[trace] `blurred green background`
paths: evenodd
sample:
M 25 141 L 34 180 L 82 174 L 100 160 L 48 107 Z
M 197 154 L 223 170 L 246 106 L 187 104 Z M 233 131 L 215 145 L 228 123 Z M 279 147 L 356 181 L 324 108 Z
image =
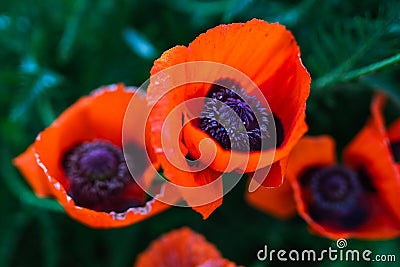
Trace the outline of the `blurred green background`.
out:
M 186 45 L 202 32 L 221 23 L 242 22 L 254 17 L 284 24 L 293 32 L 301 48 L 303 61 L 313 79 L 307 114 L 311 134 L 327 133 L 334 136 L 338 144 L 338 153 L 362 127 L 369 113 L 369 104 L 373 90 L 384 90 L 392 97 L 386 114 L 389 121 L 400 114 L 400 67 L 397 63 L 400 59 L 400 1 L 380 1 L 312 0 L 296 1 L 228 0 L 208 1 L 194 0 L 148 1 L 106 0 L 91 1 L 85 0 L 1 0 L 0 5 L 0 131 L 0 266 L 132 266 L 136 256 L 148 246 L 151 241 L 166 232 L 184 225 L 193 228 L 217 246 L 225 257 L 239 264 L 252 267 L 265 266 L 287 266 L 289 263 L 257 261 L 256 254 L 266 243 L 270 249 L 312 248 L 321 250 L 334 245 L 334 241 L 311 235 L 304 221 L 298 217 L 288 221 L 280 221 L 254 209 L 244 202 L 245 178 L 225 197 L 223 205 L 214 212 L 208 220 L 203 221 L 200 215 L 187 208 L 173 208 L 162 214 L 126 228 L 109 230 L 92 230 L 70 219 L 53 199 L 37 199 L 19 173 L 11 164 L 11 159 L 26 149 L 38 133 L 47 126 L 66 108 L 81 96 L 102 85 L 119 82 L 129 85 L 139 85 L 147 79 L 153 62 L 165 50 L 179 44 Z M 377 253 L 396 255 L 398 263 L 370 262 L 371 266 L 397 266 L 400 259 L 400 239 L 387 241 L 365 241 L 349 240 L 349 249 L 370 249 Z M 297 263 L 297 266 L 356 266 L 354 262 L 325 262 Z M 364 261 L 359 265 L 368 266 Z

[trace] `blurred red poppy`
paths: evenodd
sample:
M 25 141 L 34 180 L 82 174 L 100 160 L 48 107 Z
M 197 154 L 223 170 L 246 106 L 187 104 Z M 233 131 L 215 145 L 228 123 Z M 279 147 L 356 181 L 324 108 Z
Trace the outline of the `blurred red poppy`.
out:
M 34 143 L 23 153 L 14 159 L 14 163 L 39 197 L 55 197 L 64 208 L 68 215 L 78 221 L 91 227 L 100 228 L 119 227 L 135 223 L 151 216 L 169 207 L 155 199 L 146 199 L 146 194 L 136 183 L 132 177 L 145 177 L 150 180 L 156 173 L 150 163 L 142 159 L 147 157 L 141 130 L 134 134 L 129 145 L 132 149 L 134 162 L 140 162 L 132 173 L 129 172 L 122 151 L 122 127 L 125 111 L 133 95 L 142 93 L 133 88 L 126 88 L 122 83 L 101 88 L 95 91 L 89 96 L 83 97 L 62 113 L 49 127 L 39 134 Z M 138 105 L 142 109 L 147 109 L 145 94 L 140 97 L 135 97 L 136 102 L 131 104 Z M 138 114 L 134 123 L 139 127 L 146 127 L 145 119 Z M 151 159 L 156 169 L 159 165 L 155 160 Z
M 335 142 L 330 136 L 308 137 L 302 138 L 290 155 L 286 177 L 292 187 L 293 193 L 285 187 L 277 189 L 275 194 L 261 188 L 252 193 L 247 193 L 249 203 L 266 212 L 278 217 L 289 217 L 294 215 L 292 208 L 293 201 L 297 204 L 297 213 L 306 220 L 312 231 L 323 236 L 334 239 L 342 238 L 383 239 L 395 237 L 400 234 L 400 226 L 388 200 L 393 191 L 399 192 L 400 188 L 396 176 L 393 172 L 394 166 L 387 159 L 391 157 L 384 145 L 384 140 L 375 134 L 369 135 L 373 127 L 370 123 L 361 131 L 345 150 L 344 155 L 345 164 L 341 165 L 336 163 L 335 154 Z M 278 203 L 277 207 L 273 207 L 273 203 Z M 277 194 L 282 199 L 277 199 Z M 276 211 L 279 207 L 282 211 Z
M 139 255 L 134 266 L 135 267 L 152 267 L 156 266 L 173 267 L 179 266 L 182 267 L 236 267 L 237 265 L 223 258 L 217 248 L 212 244 L 206 241 L 203 236 L 194 232 L 190 229 L 185 227 L 180 229 L 169 232 L 156 240 L 143 252 Z
M 289 158 L 288 167 L 286 177 L 291 184 L 298 212 L 308 223 L 312 231 L 332 239 L 343 238 L 381 239 L 397 237 L 400 233 L 400 208 L 398 204 L 398 195 L 400 191 L 400 176 L 399 167 L 396 163 L 395 146 L 398 135 L 398 119 L 389 129 L 389 134 L 387 135 L 382 114 L 382 110 L 385 99 L 383 95 L 378 94 L 374 97 L 371 107 L 372 115 L 367 124 L 344 150 L 344 165 L 336 164 L 335 155 L 335 142 L 330 136 L 310 137 L 304 137 L 293 150 Z M 279 217 L 282 213 L 291 215 L 293 196 L 290 190 L 284 187 L 274 194 L 261 188 L 246 196 L 249 202 L 262 210 Z M 285 200 L 279 202 L 276 195 Z M 277 207 L 273 207 L 273 203 L 278 203 Z M 278 207 L 283 210 L 277 212 Z
M 378 192 L 380 197 L 394 216 L 400 225 L 400 207 L 398 198 L 400 191 L 400 172 L 398 159 L 400 135 L 400 124 L 398 119 L 386 130 L 385 121 L 383 115 L 383 110 L 386 100 L 386 95 L 379 93 L 374 96 L 371 105 L 371 117 L 366 125 L 348 147 L 344 153 L 344 158 L 346 162 L 354 168 L 358 168 L 363 164 L 367 165 L 372 177 L 372 183 Z
M 292 34 L 283 26 L 276 23 L 272 24 L 256 19 L 243 23 L 236 23 L 218 26 L 198 36 L 188 47 L 177 46 L 163 53 L 161 57 L 155 61 L 151 71 L 152 76 L 148 90 L 148 100 L 155 103 L 149 118 L 152 131 L 152 143 L 165 175 L 173 183 L 188 187 L 195 187 L 211 183 L 224 172 L 235 171 L 252 175 L 258 170 L 271 167 L 269 174 L 262 184 L 269 187 L 275 187 L 281 184 L 289 153 L 307 130 L 305 119 L 306 100 L 309 94 L 310 76 L 301 62 L 299 48 Z M 260 99 L 255 97 L 255 92 L 223 73 L 212 83 L 192 83 L 183 85 L 167 91 L 163 83 L 153 76 L 181 63 L 200 62 L 204 61 L 224 64 L 241 72 L 251 79 L 260 90 L 262 96 L 268 101 L 270 108 L 264 107 Z M 182 152 L 188 160 L 196 160 L 201 158 L 202 152 L 216 151 L 215 156 L 211 162 L 201 171 L 186 171 L 192 167 L 187 162 L 183 171 L 169 161 L 161 141 L 166 136 L 161 133 L 164 126 L 170 131 L 179 132 L 179 147 L 181 151 L 174 151 L 175 155 Z M 245 128 L 247 136 L 231 136 L 228 130 L 220 125 L 218 119 L 223 120 L 227 113 L 217 104 L 221 102 L 236 112 Z M 204 105 L 194 112 L 197 119 L 185 121 L 186 114 L 177 114 L 175 119 L 164 125 L 167 117 L 178 105 L 199 97 L 206 98 Z M 211 203 L 199 206 L 191 205 L 190 196 L 183 196 L 189 204 L 206 218 L 222 203 L 222 192 L 221 197 Z M 276 134 L 276 142 L 262 150 L 260 145 L 269 132 Z M 211 149 L 200 149 L 200 143 L 207 139 L 212 142 Z M 274 160 L 265 160 L 263 152 L 272 152 L 276 145 Z M 216 75 L 211 69 L 201 69 L 205 74 Z M 244 153 L 241 146 L 248 140 L 248 150 Z M 215 190 L 222 190 L 222 186 L 218 183 Z M 259 114 L 260 121 L 253 119 Z M 232 118 L 226 118 L 230 123 Z M 237 124 L 231 124 L 233 128 Z

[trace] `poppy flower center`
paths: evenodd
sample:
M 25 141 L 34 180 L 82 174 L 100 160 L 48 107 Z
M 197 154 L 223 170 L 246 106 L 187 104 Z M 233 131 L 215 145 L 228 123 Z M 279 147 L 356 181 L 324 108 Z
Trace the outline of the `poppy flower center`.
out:
M 400 141 L 395 142 L 391 143 L 391 148 L 395 162 L 399 163 L 400 161 Z
M 261 150 L 262 141 L 270 138 L 270 124 L 271 116 L 266 113 L 265 108 L 261 107 L 260 102 L 254 97 L 250 97 L 243 88 L 241 88 L 235 81 L 228 79 L 218 81 L 219 84 L 213 84 L 209 91 L 200 116 L 200 121 L 199 128 L 206 132 L 211 136 L 225 149 L 229 149 L 241 151 L 252 151 Z M 283 130 L 279 121 L 278 124 L 277 135 L 282 134 Z M 283 139 L 277 136 L 278 147 Z M 222 82 L 227 88 L 220 85 Z M 275 120 L 280 121 L 275 116 Z M 245 131 L 241 130 L 244 126 Z
M 311 189 L 315 200 L 321 207 L 334 210 L 341 211 L 351 208 L 354 204 L 361 191 L 361 186 L 357 179 L 357 175 L 354 171 L 342 166 L 337 165 L 321 169 L 315 172 L 311 178 Z
M 74 200 L 77 205 L 99 211 L 111 212 L 112 211 L 121 212 L 130 207 L 138 206 L 142 205 L 141 196 L 136 197 L 137 200 L 127 201 L 121 198 L 123 192 L 127 186 L 134 184 L 134 181 L 129 172 L 121 149 L 108 142 L 98 141 L 86 142 L 75 146 L 64 155 L 63 164 L 63 168 L 70 183 L 70 187 L 68 193 Z
M 82 153 L 78 163 L 83 175 L 88 178 L 94 180 L 103 180 L 108 179 L 115 175 L 118 169 L 119 159 L 117 154 L 111 149 L 106 146 L 105 147 L 97 146 L 92 149 L 88 149 Z
M 312 200 L 310 204 L 310 215 L 316 221 L 325 223 L 329 225 L 339 226 L 341 228 L 350 229 L 358 226 L 364 223 L 368 217 L 368 213 L 367 206 L 364 201 L 363 195 L 364 189 L 356 172 L 346 167 L 337 165 L 314 170 L 309 175 L 309 184 Z

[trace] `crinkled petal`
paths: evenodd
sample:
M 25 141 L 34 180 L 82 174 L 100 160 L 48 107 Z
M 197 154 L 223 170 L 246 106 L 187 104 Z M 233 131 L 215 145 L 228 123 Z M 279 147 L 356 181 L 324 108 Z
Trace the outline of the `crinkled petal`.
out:
M 146 250 L 139 255 L 134 266 L 137 267 L 152 267 L 156 266 L 173 267 L 179 266 L 182 267 L 191 267 L 200 265 L 211 259 L 218 259 L 222 257 L 216 247 L 205 240 L 203 236 L 194 232 L 188 228 L 182 228 L 180 229 L 169 232 L 153 242 Z

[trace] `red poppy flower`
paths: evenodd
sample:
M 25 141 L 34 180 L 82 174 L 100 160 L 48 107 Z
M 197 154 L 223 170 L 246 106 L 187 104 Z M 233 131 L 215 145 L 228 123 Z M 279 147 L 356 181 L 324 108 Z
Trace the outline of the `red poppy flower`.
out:
M 132 136 L 129 146 L 132 150 L 132 162 L 140 162 L 131 174 L 128 170 L 122 151 L 122 127 L 125 111 L 133 95 L 142 93 L 132 88 L 125 88 L 123 84 L 119 84 L 98 89 L 89 96 L 83 97 L 62 113 L 52 125 L 39 134 L 34 143 L 23 153 L 14 159 L 15 166 L 19 169 L 38 196 L 43 197 L 54 196 L 71 217 L 89 226 L 98 228 L 119 227 L 131 224 L 151 216 L 169 207 L 155 199 L 147 200 L 145 192 L 137 185 L 131 175 L 148 179 L 155 176 L 154 168 L 150 167 L 150 163 L 143 161 L 145 150 L 142 146 L 144 142 L 140 131 Z M 135 104 L 145 111 L 147 107 L 145 96 L 135 97 Z M 139 127 L 145 127 L 145 118 L 137 116 L 134 123 Z M 158 164 L 154 159 L 153 163 L 157 169 Z
M 156 266 L 173 267 L 177 266 L 184 267 L 236 267 L 237 265 L 221 257 L 220 253 L 216 247 L 205 240 L 203 236 L 194 232 L 188 228 L 182 228 L 180 229 L 169 232 L 153 242 L 144 252 L 139 255 L 134 266 L 135 267 L 151 267 Z
M 292 183 L 299 214 L 307 221 L 313 231 L 324 236 L 334 239 L 351 237 L 369 239 L 381 239 L 394 237 L 400 234 L 399 223 L 389 205 L 386 197 L 390 192 L 383 185 L 387 182 L 392 185 L 396 177 L 392 175 L 385 178 L 385 173 L 388 173 L 388 169 L 393 169 L 393 165 L 385 161 L 389 154 L 381 149 L 384 140 L 367 134 L 371 129 L 368 124 L 348 146 L 344 152 L 345 165 L 340 165 L 335 162 L 335 155 L 334 142 L 330 137 L 310 138 L 304 138 L 294 150 L 289 161 L 287 177 Z M 300 160 L 303 158 L 314 158 L 314 160 Z M 368 147 L 367 152 L 363 147 Z
M 290 207 L 294 197 L 297 205 L 297 211 L 306 221 L 313 232 L 332 239 L 344 238 L 383 239 L 398 236 L 400 232 L 399 223 L 387 202 L 387 196 L 390 192 L 380 184 L 384 184 L 382 179 L 389 168 L 393 168 L 392 164 L 384 167 L 382 158 L 391 157 L 388 153 L 378 150 L 383 141 L 364 134 L 370 130 L 367 125 L 344 151 L 345 165 L 336 163 L 335 154 L 335 142 L 330 136 L 304 137 L 293 150 L 289 158 L 286 176 L 292 187 L 294 195 L 290 191 L 283 188 L 274 195 L 260 188 L 247 196 L 250 203 L 270 214 L 280 217 L 282 213 L 292 215 Z M 279 204 L 277 208 L 271 208 L 272 204 L 266 205 L 261 203 L 270 202 L 275 203 L 279 202 L 275 195 L 280 196 L 284 203 L 291 204 Z M 385 177 L 385 181 L 392 185 L 396 176 Z M 368 146 L 371 150 L 365 151 L 361 146 Z M 376 169 L 379 164 L 384 169 Z M 283 211 L 276 211 L 280 206 Z
M 252 193 L 248 193 L 246 197 L 251 204 L 270 214 L 280 217 L 284 214 L 292 215 L 291 208 L 294 199 L 297 205 L 297 211 L 308 223 L 312 231 L 332 239 L 353 237 L 367 239 L 382 239 L 395 237 L 400 234 L 398 195 L 400 191 L 400 177 L 399 166 L 396 167 L 396 145 L 399 135 L 399 120 L 393 123 L 387 134 L 385 128 L 382 112 L 383 105 L 385 99 L 383 95 L 376 95 L 372 102 L 371 109 L 372 116 L 366 125 L 346 148 L 344 152 L 344 165 L 336 164 L 334 140 L 330 136 L 310 137 L 304 137 L 293 150 L 289 158 L 286 177 L 292 187 L 294 195 L 286 187 L 278 188 L 276 192 L 270 192 L 261 188 Z M 279 203 L 274 208 L 273 203 Z
M 309 94 L 310 78 L 299 57 L 300 52 L 293 36 L 285 27 L 276 23 L 272 24 L 256 19 L 248 22 L 217 26 L 198 36 L 188 47 L 177 46 L 165 52 L 153 65 L 148 93 L 149 103 L 154 106 L 149 118 L 152 130 L 152 143 L 165 175 L 170 181 L 181 186 L 194 187 L 209 184 L 225 172 L 247 173 L 252 177 L 255 171 L 271 168 L 266 179 L 261 183 L 265 186 L 274 187 L 281 185 L 289 153 L 308 128 L 305 122 L 305 112 L 306 100 Z M 215 183 L 213 192 L 219 197 L 211 203 L 203 205 L 194 205 L 194 198 L 198 196 L 183 194 L 186 201 L 206 219 L 222 202 L 222 183 Z M 198 160 L 204 165 L 202 171 L 190 171 L 190 163 L 183 161 L 184 168 L 179 168 L 168 159 L 167 152 L 174 155 L 182 153 L 188 160 Z M 190 120 L 185 112 L 174 112 L 174 108 L 195 98 L 207 98 L 200 106 L 191 110 L 196 119 Z M 194 62 L 212 62 L 220 64 L 215 68 L 206 68 L 197 69 L 187 64 L 182 69 L 181 75 L 170 75 L 167 70 L 171 67 Z M 227 74 L 221 63 L 245 75 L 259 88 L 260 94 L 252 87 L 237 80 L 232 71 Z M 172 142 L 173 131 L 178 138 L 179 148 L 172 148 L 170 153 L 163 145 L 163 139 Z M 187 81 L 197 75 L 212 81 L 208 83 L 202 82 L 179 84 L 179 81 Z M 265 146 L 259 145 L 268 139 L 269 134 L 276 135 L 276 143 Z M 239 127 L 244 127 L 244 134 L 230 134 Z M 180 85 L 168 91 L 167 84 L 172 82 Z M 228 114 L 226 107 L 235 112 L 239 120 Z M 264 105 L 260 98 L 264 98 L 268 101 L 270 109 Z M 171 112 L 174 119 L 165 122 Z M 220 120 L 228 122 L 222 127 Z M 166 75 L 156 76 L 166 70 Z M 162 134 L 162 129 L 167 129 L 166 134 Z M 264 171 L 263 179 L 268 171 Z
M 399 120 L 395 121 L 387 132 L 382 112 L 386 99 L 384 95 L 379 93 L 374 96 L 371 106 L 371 111 L 372 115 L 367 124 L 352 143 L 346 150 L 344 155 L 346 160 L 353 168 L 357 168 L 361 163 L 358 161 L 366 161 L 369 166 L 370 171 L 375 174 L 376 178 L 373 182 L 373 186 L 381 193 L 381 198 L 400 224 L 400 208 L 398 198 L 400 190 L 400 173 L 398 160 L 399 146 Z

